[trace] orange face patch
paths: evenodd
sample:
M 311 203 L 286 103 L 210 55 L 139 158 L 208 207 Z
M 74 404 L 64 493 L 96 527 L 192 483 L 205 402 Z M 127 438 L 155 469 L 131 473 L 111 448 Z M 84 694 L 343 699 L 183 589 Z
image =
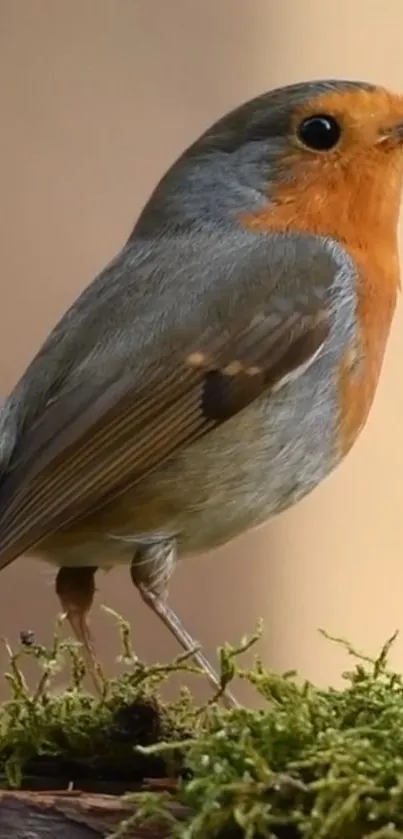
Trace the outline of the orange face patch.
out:
M 342 128 L 342 136 L 336 148 L 323 152 L 315 152 L 304 148 L 296 136 L 292 136 L 270 184 L 270 202 L 257 212 L 241 214 L 240 223 L 250 230 L 307 232 L 332 238 L 341 244 L 354 260 L 359 278 L 357 293 L 357 327 L 365 361 L 362 375 L 358 379 L 353 375 L 347 358 L 353 348 L 346 348 L 346 358 L 340 369 L 340 443 L 343 454 L 350 448 L 367 417 L 375 394 L 399 286 L 399 266 L 397 236 L 403 172 L 403 144 L 393 139 L 380 142 L 385 134 L 403 121 L 403 98 L 382 90 L 370 91 L 329 92 L 295 110 L 294 119 L 295 130 L 302 119 L 315 114 L 329 114 L 338 119 Z M 285 169 L 287 178 L 280 176 Z

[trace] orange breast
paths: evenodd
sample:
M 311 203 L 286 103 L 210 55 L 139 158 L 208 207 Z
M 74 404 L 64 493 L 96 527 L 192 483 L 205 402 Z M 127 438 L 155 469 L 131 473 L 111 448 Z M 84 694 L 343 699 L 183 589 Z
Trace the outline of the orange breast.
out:
M 399 286 L 399 265 L 397 239 L 397 227 L 400 199 L 401 166 L 397 166 L 389 173 L 371 169 L 366 160 L 366 170 L 360 171 L 359 166 L 329 168 L 322 173 L 316 166 L 316 160 L 306 170 L 290 163 L 291 169 L 295 169 L 296 178 L 295 183 L 279 181 L 270 202 L 257 212 L 242 214 L 240 220 L 243 226 L 256 231 L 301 231 L 331 237 L 340 243 L 352 257 L 358 270 L 357 297 L 357 345 L 348 347 L 339 371 L 340 445 L 342 455 L 349 450 L 366 420 L 376 391 Z M 353 359 L 357 351 L 364 354 L 364 363 L 354 369 Z
M 360 370 L 355 370 L 349 359 L 349 349 L 347 349 L 339 371 L 340 429 L 340 445 L 342 454 L 346 454 L 354 443 L 358 434 L 366 421 L 376 392 L 390 328 L 395 308 L 399 278 L 399 265 L 397 248 L 383 247 L 380 242 L 372 252 L 355 252 L 354 246 L 348 249 L 358 268 L 359 274 L 357 317 L 358 334 L 364 359 Z

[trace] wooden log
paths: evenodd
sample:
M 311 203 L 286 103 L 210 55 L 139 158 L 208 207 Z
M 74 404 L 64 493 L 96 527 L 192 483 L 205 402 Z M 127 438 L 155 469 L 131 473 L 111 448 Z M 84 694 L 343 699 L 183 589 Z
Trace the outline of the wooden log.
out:
M 116 831 L 121 823 L 135 813 L 135 804 L 124 800 L 120 796 L 72 791 L 4 791 L 0 792 L 0 839 L 99 839 L 103 839 Z M 169 839 L 169 828 L 166 824 L 162 826 L 137 824 L 125 834 L 125 839 Z M 172 812 L 180 819 L 186 819 L 186 812 L 184 808 L 172 801 Z

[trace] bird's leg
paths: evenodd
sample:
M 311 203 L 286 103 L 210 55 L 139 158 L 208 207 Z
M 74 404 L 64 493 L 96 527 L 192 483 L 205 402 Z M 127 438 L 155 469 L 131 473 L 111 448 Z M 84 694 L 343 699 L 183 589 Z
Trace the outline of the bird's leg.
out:
M 131 577 L 143 600 L 159 618 L 172 634 L 186 652 L 194 651 L 197 646 L 194 640 L 185 628 L 180 620 L 167 603 L 167 587 L 169 578 L 174 568 L 176 559 L 176 548 L 174 539 L 152 537 L 144 538 L 144 542 L 139 540 L 130 568 Z M 221 689 L 219 676 L 203 653 L 196 649 L 193 658 L 204 673 L 216 692 Z M 229 709 L 240 705 L 230 691 L 225 690 L 222 695 L 222 700 Z
M 55 587 L 63 610 L 77 639 L 83 646 L 87 666 L 97 692 L 101 693 L 101 687 L 98 675 L 94 647 L 87 619 L 93 601 L 95 590 L 95 573 L 98 568 L 89 566 L 81 567 L 63 567 L 58 570 Z
M 220 690 L 221 686 L 218 674 L 201 651 L 196 649 L 196 642 L 187 631 L 176 614 L 161 595 L 157 595 L 147 589 L 145 585 L 140 583 L 137 587 L 143 600 L 161 620 L 178 641 L 184 650 L 188 652 L 195 650 L 193 657 L 195 661 L 204 672 L 208 680 L 215 691 Z M 225 705 L 229 708 L 239 707 L 239 703 L 227 688 L 222 695 L 222 699 Z

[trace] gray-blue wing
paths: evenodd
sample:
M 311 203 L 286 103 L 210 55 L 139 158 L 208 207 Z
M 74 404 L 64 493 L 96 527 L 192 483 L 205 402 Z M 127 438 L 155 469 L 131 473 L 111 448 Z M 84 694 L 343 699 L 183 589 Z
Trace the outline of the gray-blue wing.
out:
M 248 406 L 254 399 L 306 367 L 324 344 L 329 330 L 326 294 L 334 275 L 334 264 L 321 253 L 302 252 L 297 264 L 306 288 L 292 305 L 278 286 L 288 265 L 270 266 L 268 244 L 254 243 L 249 260 L 244 248 L 235 261 L 229 244 L 212 263 L 214 281 L 189 257 L 181 266 L 171 263 L 170 271 L 175 273 L 175 285 L 160 280 L 161 262 L 157 254 L 138 263 L 138 280 L 135 260 L 126 282 L 133 287 L 134 311 L 121 310 L 120 321 L 112 293 L 109 298 L 110 312 L 104 333 L 88 335 L 94 317 L 88 290 L 76 305 L 77 317 L 65 316 L 32 366 L 28 387 L 22 379 L 22 391 L 35 393 L 35 375 L 39 393 L 43 396 L 43 371 L 51 358 L 54 370 L 41 407 L 19 434 L 8 469 L 0 487 L 0 568 L 40 542 L 45 536 L 99 508 L 137 482 L 180 449 L 192 443 Z M 81 349 L 71 364 L 71 341 L 75 328 Z M 148 281 L 148 306 L 139 285 Z M 132 329 L 127 340 L 122 332 L 122 321 Z M 103 306 L 102 288 L 98 288 L 99 309 Z M 59 375 L 62 364 L 70 371 L 66 377 Z M 133 303 L 126 287 L 127 309 Z M 146 277 L 141 273 L 146 262 L 148 266 Z M 115 289 L 121 306 L 119 283 Z M 125 274 L 118 262 L 119 278 Z

